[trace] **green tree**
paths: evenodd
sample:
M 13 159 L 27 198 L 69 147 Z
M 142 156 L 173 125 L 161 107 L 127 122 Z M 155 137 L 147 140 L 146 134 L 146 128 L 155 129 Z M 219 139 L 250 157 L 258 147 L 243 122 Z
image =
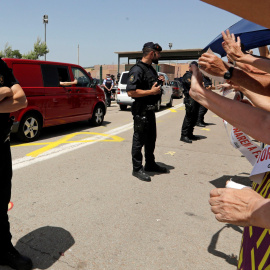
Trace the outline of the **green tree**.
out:
M 49 51 L 46 44 L 44 43 L 46 42 L 41 42 L 41 40 L 38 36 L 37 41 L 34 45 L 34 52 L 39 56 L 37 57 L 43 56 L 48 53 L 49 53 Z
M 31 59 L 36 60 L 40 57 L 45 55 L 45 54 L 49 53 L 49 51 L 45 42 L 41 42 L 41 39 L 38 37 L 36 42 L 34 44 L 34 50 L 29 52 L 28 53 L 23 55 L 23 58 L 27 59 Z
M 12 57 L 10 58 L 14 58 L 21 59 L 22 57 L 22 55 L 19 50 L 13 50 L 12 53 Z
M 4 57 L 8 58 L 12 58 L 12 47 L 7 43 L 6 42 L 5 46 L 3 54 L 4 54 Z
M 34 51 L 31 51 L 26 54 L 23 54 L 22 58 L 25 59 L 37 60 L 38 58 L 38 57 Z
M 10 46 L 7 42 L 5 45 L 5 47 L 3 51 L 0 51 L 0 57 L 11 58 L 22 58 L 22 56 L 20 52 L 18 51 L 20 50 L 12 50 L 11 44 Z

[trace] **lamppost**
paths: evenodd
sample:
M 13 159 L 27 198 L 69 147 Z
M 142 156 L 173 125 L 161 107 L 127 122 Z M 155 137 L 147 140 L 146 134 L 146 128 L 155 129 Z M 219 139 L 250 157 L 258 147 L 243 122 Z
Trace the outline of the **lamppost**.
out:
M 48 15 L 43 15 L 43 22 L 45 26 L 45 46 L 46 44 L 46 25 L 48 22 Z M 45 62 L 46 60 L 46 52 L 45 54 Z
M 171 51 L 171 49 L 173 44 L 171 43 L 169 43 L 169 47 Z M 170 62 L 169 60 L 169 64 L 170 66 Z

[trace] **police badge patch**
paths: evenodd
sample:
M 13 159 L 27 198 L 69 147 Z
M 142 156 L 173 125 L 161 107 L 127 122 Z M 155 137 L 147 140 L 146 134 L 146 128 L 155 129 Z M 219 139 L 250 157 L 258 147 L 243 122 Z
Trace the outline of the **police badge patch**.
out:
M 131 75 L 129 79 L 130 82 L 133 82 L 135 78 L 134 75 Z

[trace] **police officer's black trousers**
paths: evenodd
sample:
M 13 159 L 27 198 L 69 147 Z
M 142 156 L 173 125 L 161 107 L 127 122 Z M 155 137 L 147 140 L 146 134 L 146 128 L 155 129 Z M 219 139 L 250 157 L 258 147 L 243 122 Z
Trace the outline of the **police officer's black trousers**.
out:
M 108 91 L 106 88 L 104 91 L 106 95 L 107 106 L 110 106 L 111 104 L 111 91 Z
M 184 101 L 186 112 L 182 127 L 181 134 L 183 136 L 188 136 L 186 137 L 193 135 L 194 125 L 195 127 L 198 118 L 199 106 L 200 104 L 193 99 L 188 95 L 189 96 L 185 96 Z
M 12 170 L 12 166 L 10 146 L 10 142 L 8 141 L 4 143 L 0 142 L 0 253 L 6 249 L 11 243 L 11 238 L 10 227 L 7 213 L 8 209 L 8 205 L 10 201 L 11 195 L 11 186 Z
M 145 155 L 145 162 L 149 164 L 153 164 L 155 161 L 154 151 L 155 147 L 156 137 L 156 125 L 155 112 L 153 111 L 147 111 L 146 113 L 146 117 L 148 121 L 147 129 L 143 132 L 138 132 L 134 131 L 133 137 L 132 150 L 132 156 L 133 170 L 136 171 L 140 170 L 142 167 L 143 156 L 142 155 L 142 148 L 144 145 Z
M 198 115 L 197 123 L 203 123 L 204 121 L 204 117 L 208 110 L 208 109 L 204 107 L 204 106 L 200 104 L 199 106 L 199 110 Z

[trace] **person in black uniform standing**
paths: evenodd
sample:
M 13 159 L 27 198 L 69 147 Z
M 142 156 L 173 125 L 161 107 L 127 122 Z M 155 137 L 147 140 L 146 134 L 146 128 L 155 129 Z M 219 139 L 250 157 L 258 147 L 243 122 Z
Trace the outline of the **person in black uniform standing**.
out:
M 196 126 L 200 127 L 204 127 L 209 124 L 204 122 L 204 117 L 208 110 L 207 108 L 206 108 L 200 104 L 199 108 L 198 117 L 196 124 Z M 210 78 L 204 75 L 203 76 L 203 85 L 206 89 L 211 90 L 212 88 L 212 82 Z
M 106 95 L 107 105 L 108 107 L 111 106 L 111 94 L 112 88 L 114 84 L 113 85 L 113 81 L 110 75 L 111 74 L 107 74 L 106 79 L 105 78 L 103 82 L 104 90 Z
M 190 97 L 189 92 L 191 84 L 191 80 L 192 74 L 191 65 L 193 64 L 197 66 L 199 65 L 196 63 L 198 62 L 194 61 L 189 64 L 189 71 L 187 71 L 184 75 L 182 80 L 184 91 L 183 90 L 185 96 L 184 101 L 186 112 L 182 127 L 180 141 L 182 141 L 188 143 L 192 143 L 193 140 L 197 140 L 200 138 L 197 136 L 193 135 L 194 125 L 195 127 L 198 117 L 199 108 L 200 104 Z
M 13 246 L 11 240 L 10 226 L 7 211 L 11 196 L 12 163 L 11 159 L 10 142 L 9 137 L 12 124 L 12 119 L 10 119 L 10 112 L 16 111 L 27 106 L 27 100 L 23 90 L 13 75 L 12 70 L 8 68 L 5 62 L 0 57 L 0 265 L 7 265 L 18 270 L 27 270 L 32 269 L 32 261 L 28 258 L 20 254 Z
M 157 64 L 160 57 L 160 53 L 162 50 L 160 44 L 149 42 L 144 44 L 142 52 L 143 52 L 142 60 L 138 61 L 130 70 L 126 89 L 129 96 L 135 100 L 132 106 L 132 111 L 134 122 L 134 130 L 132 148 L 132 156 L 133 170 L 132 175 L 143 181 L 151 181 L 151 177 L 144 171 L 149 171 L 163 173 L 167 172 L 166 168 L 156 164 L 154 153 L 156 138 L 156 130 L 155 105 L 160 98 L 161 92 L 161 86 L 164 82 L 158 76 L 156 70 L 152 67 L 152 63 Z M 145 167 L 143 168 L 142 163 L 143 157 L 141 152 L 143 145 L 145 150 Z

